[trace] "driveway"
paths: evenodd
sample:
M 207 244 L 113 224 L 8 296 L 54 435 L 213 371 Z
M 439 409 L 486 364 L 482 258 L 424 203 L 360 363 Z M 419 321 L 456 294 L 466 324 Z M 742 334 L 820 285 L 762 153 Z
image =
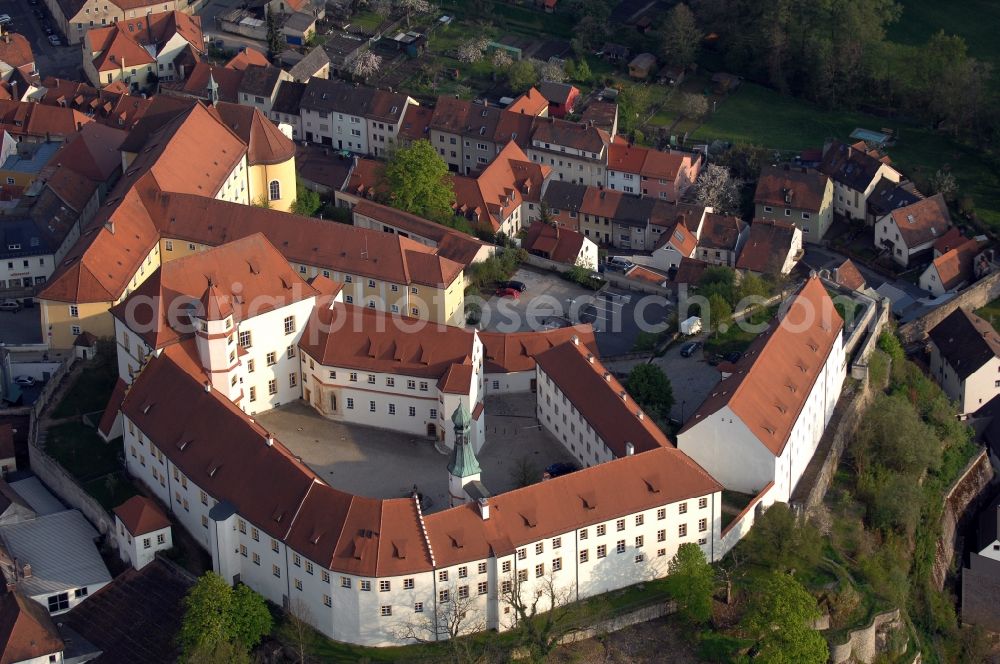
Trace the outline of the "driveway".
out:
M 479 327 L 488 331 L 511 332 L 537 330 L 580 323 L 593 324 L 599 349 L 603 356 L 614 356 L 631 352 L 641 330 L 653 332 L 659 331 L 666 320 L 670 306 L 664 297 L 611 288 L 596 292 L 585 289 L 550 272 L 522 266 L 511 278 L 525 283 L 526 289 L 518 299 L 493 296 L 482 303 L 483 316 Z
M 12 18 L 11 31 L 24 35 L 28 40 L 35 56 L 36 68 L 42 77 L 51 76 L 84 80 L 81 70 L 81 45 L 70 46 L 66 44 L 65 36 L 58 32 L 58 26 L 43 2 L 35 6 L 30 6 L 26 0 L 0 0 L 0 14 L 9 14 Z M 42 28 L 43 20 L 49 23 L 63 42 L 63 46 L 55 47 L 50 44 Z M 45 18 L 40 20 L 33 15 L 36 8 L 44 13 Z
M 680 356 L 680 350 L 683 345 L 679 343 L 670 347 L 663 356 L 654 359 L 653 363 L 660 367 L 670 380 L 675 401 L 669 417 L 683 423 L 688 420 L 706 399 L 721 379 L 719 371 L 705 360 L 701 351 L 688 358 Z

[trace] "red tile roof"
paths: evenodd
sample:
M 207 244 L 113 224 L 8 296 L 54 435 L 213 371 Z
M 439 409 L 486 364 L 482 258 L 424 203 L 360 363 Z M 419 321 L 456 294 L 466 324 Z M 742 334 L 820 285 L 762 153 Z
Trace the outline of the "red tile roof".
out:
M 408 104 L 399 128 L 398 136 L 401 141 L 429 140 L 429 129 L 434 112 L 434 108 L 412 104 Z
M 631 442 L 637 452 L 672 446 L 666 436 L 627 393 L 621 384 L 585 346 L 571 341 L 560 345 L 536 357 L 539 368 L 552 380 L 595 431 L 617 458 L 626 455 L 626 443 Z
M 0 61 L 16 69 L 20 69 L 27 74 L 33 73 L 34 57 L 29 40 L 19 33 L 8 33 L 5 29 L 5 33 L 0 40 Z
M 49 655 L 61 653 L 65 647 L 52 619 L 42 605 L 16 591 L 5 591 L 0 597 L 0 664 L 11 664 L 45 658 Z
M 934 242 L 933 249 L 936 255 L 941 255 L 955 248 L 965 242 L 966 239 L 959 228 L 953 226 L 937 240 Z
M 544 111 L 548 109 L 549 101 L 535 87 L 531 87 L 529 90 L 518 97 L 508 106 L 506 110 L 516 113 L 520 113 L 532 116 L 538 116 Z
M 128 385 L 120 376 L 117 380 L 108 403 L 105 408 L 98 426 L 98 431 L 105 439 L 109 438 L 113 426 L 118 414 L 128 388 Z
M 548 166 L 532 163 L 517 144 L 511 140 L 500 152 L 492 162 L 474 179 L 459 176 L 454 178 L 455 204 L 457 211 L 492 232 L 498 231 L 503 223 L 524 200 L 539 200 L 542 184 L 552 170 Z
M 589 352 L 596 356 L 600 355 L 591 324 L 582 324 L 577 326 L 540 331 L 507 333 L 489 332 L 480 332 L 480 338 L 484 345 L 485 369 L 486 373 L 508 373 L 524 371 L 534 371 L 536 364 L 535 357 L 554 347 L 566 343 L 576 336 Z
M 535 122 L 531 140 L 558 146 L 571 147 L 589 153 L 600 155 L 611 142 L 610 136 L 605 130 L 585 124 L 553 118 L 540 118 Z
M 139 536 L 171 526 L 169 519 L 154 501 L 144 496 L 137 495 L 130 498 L 112 510 L 133 537 Z
M 681 430 L 682 434 L 696 426 L 707 417 L 728 406 L 775 457 L 781 455 L 802 409 L 842 330 L 843 323 L 819 277 L 811 277 L 795 296 L 786 310 L 765 332 L 758 336 L 736 366 L 736 371 L 717 385 L 712 393 Z
M 656 271 L 637 264 L 636 266 L 629 270 L 626 276 L 630 278 L 649 282 L 658 286 L 664 286 L 667 280 L 666 276 Z
M 470 265 L 479 255 L 485 244 L 481 241 L 464 233 L 394 208 L 362 199 L 352 208 L 356 213 L 388 224 L 412 234 L 425 238 L 436 243 L 437 255 L 454 261 L 464 266 Z
M 959 287 L 964 283 L 968 283 L 974 279 L 973 263 L 976 255 L 980 253 L 982 247 L 979 241 L 970 238 L 933 260 L 933 265 L 937 271 L 940 283 L 946 291 Z
M 256 49 L 251 47 L 244 48 L 225 64 L 226 68 L 241 70 L 245 70 L 249 65 L 266 66 L 270 64 L 265 55 Z
M 781 221 L 760 219 L 751 224 L 748 238 L 740 253 L 736 263 L 736 268 L 764 274 L 776 273 L 780 271 L 793 246 L 796 227 L 792 224 L 788 224 Z
M 537 220 L 529 228 L 526 236 L 522 243 L 523 248 L 529 252 L 540 255 L 553 261 L 575 265 L 579 257 L 585 238 L 582 234 L 568 229 L 555 226 Z
M 907 206 L 895 209 L 890 213 L 898 228 L 904 242 L 908 248 L 912 249 L 934 240 L 944 234 L 951 226 L 950 214 L 942 194 L 936 194 Z
M 777 207 L 788 207 L 819 212 L 830 181 L 826 175 L 810 169 L 785 169 L 767 166 L 762 169 L 754 197 L 755 204 Z
M 286 162 L 295 157 L 296 151 L 295 143 L 287 137 L 257 108 L 225 102 L 221 102 L 212 106 L 211 110 L 247 145 L 247 157 L 248 165 L 273 165 Z
M 608 170 L 630 173 L 640 173 L 646 160 L 649 150 L 644 147 L 616 141 L 611 143 L 608 148 L 608 161 L 607 166 Z
M 842 264 L 834 269 L 833 280 L 840 285 L 855 290 L 863 289 L 866 283 L 864 278 L 856 266 L 850 259 L 846 259 Z

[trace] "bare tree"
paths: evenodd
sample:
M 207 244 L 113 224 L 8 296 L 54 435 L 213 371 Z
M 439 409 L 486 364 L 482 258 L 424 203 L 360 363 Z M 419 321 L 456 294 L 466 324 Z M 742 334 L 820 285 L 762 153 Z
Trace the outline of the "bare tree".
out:
M 371 4 L 372 11 L 383 18 L 388 17 L 392 12 L 393 8 L 391 0 L 375 0 Z
M 740 189 L 742 182 L 732 176 L 728 169 L 716 164 L 710 164 L 702 170 L 695 184 L 696 199 L 699 205 L 713 208 L 717 212 L 730 214 L 736 212 L 740 205 Z
M 484 57 L 485 51 L 488 46 L 488 40 L 483 37 L 473 37 L 460 43 L 457 49 L 457 59 L 462 62 L 471 63 L 478 62 Z
M 351 74 L 358 78 L 366 79 L 378 72 L 382 63 L 382 57 L 370 51 L 364 51 L 351 63 L 350 68 Z
M 731 551 L 719 564 L 717 568 L 720 580 L 723 582 L 726 593 L 726 605 L 731 606 L 733 602 L 733 588 L 734 582 L 738 575 L 739 570 L 742 563 L 742 558 L 739 547 L 735 547 Z
M 487 643 L 470 639 L 458 638 L 462 636 L 483 631 L 487 628 L 484 607 L 479 606 L 477 595 L 470 592 L 466 585 L 464 591 L 457 586 L 446 588 L 438 587 L 439 592 L 446 591 L 447 600 L 437 602 L 435 610 L 414 615 L 413 619 L 403 624 L 396 632 L 397 638 L 418 643 L 429 643 L 439 641 L 447 641 L 454 664 L 479 664 L 488 660 L 490 654 Z
M 557 573 L 547 566 L 546 574 L 529 582 L 526 576 L 509 575 L 501 584 L 501 605 L 509 607 L 514 615 L 513 629 L 519 634 L 519 645 L 523 647 L 532 661 L 541 662 L 557 647 L 564 636 L 577 630 L 583 605 L 573 605 L 572 586 L 561 587 L 557 582 Z M 594 620 L 598 616 L 588 615 L 588 620 Z
M 680 107 L 682 112 L 686 117 L 698 119 L 707 114 L 709 108 L 707 99 L 702 94 L 682 93 L 680 101 Z
M 428 0 L 398 0 L 398 6 L 404 10 L 407 23 L 407 27 L 410 27 L 410 21 L 413 13 L 426 13 L 431 10 L 431 6 Z
M 307 604 L 302 599 L 296 598 L 290 604 L 286 613 L 288 618 L 289 632 L 294 640 L 295 645 L 298 650 L 298 660 L 300 664 L 304 664 L 306 660 L 306 646 L 309 635 L 312 630 L 310 623 L 312 616 Z
M 499 71 L 506 71 L 514 61 L 506 50 L 498 49 L 493 54 L 492 62 L 495 69 Z

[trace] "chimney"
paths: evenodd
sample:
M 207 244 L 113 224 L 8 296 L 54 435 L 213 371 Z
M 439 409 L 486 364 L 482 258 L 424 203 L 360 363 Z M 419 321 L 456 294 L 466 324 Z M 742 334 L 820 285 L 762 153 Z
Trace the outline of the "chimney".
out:
M 480 497 L 478 500 L 478 505 L 481 517 L 485 521 L 489 519 L 489 504 L 488 499 L 484 497 Z
M 265 439 L 265 442 L 268 447 L 272 447 L 274 443 L 274 439 L 272 433 L 268 432 Z
M 592 353 L 588 353 L 587 355 L 587 359 L 590 364 L 594 364 L 595 359 L 593 354 Z
M 206 393 L 210 393 L 212 388 L 211 383 L 207 380 L 204 384 L 205 391 Z
M 625 442 L 625 456 L 634 456 L 634 444 L 631 442 Z
M 623 390 L 619 391 L 619 395 L 623 402 L 627 402 L 627 397 L 628 397 L 627 393 Z
M 579 346 L 579 337 L 576 335 L 571 336 L 571 340 L 574 346 Z
M 638 412 L 637 410 L 637 416 L 640 421 L 644 420 L 644 415 L 643 411 L 639 410 Z
M 847 146 L 847 157 L 849 160 L 852 156 L 853 152 L 853 147 L 851 146 Z
M 115 228 L 114 221 L 109 219 L 104 225 L 107 230 L 112 234 L 116 233 L 115 232 Z
M 32 578 L 32 569 L 31 565 L 27 563 L 23 565 L 22 571 L 22 575 L 24 579 Z
M 611 374 L 606 371 L 603 373 L 603 377 L 605 381 L 610 383 L 611 378 Z

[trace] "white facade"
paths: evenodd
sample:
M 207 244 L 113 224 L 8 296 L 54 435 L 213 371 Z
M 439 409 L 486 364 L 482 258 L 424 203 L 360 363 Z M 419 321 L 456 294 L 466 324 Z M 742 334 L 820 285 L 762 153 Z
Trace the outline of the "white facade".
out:
M 890 166 L 882 163 L 863 191 L 853 189 L 833 178 L 833 201 L 835 213 L 856 220 L 865 220 L 867 213 L 867 200 L 879 182 L 883 178 L 895 183 L 900 181 L 900 174 Z
M 892 215 L 888 213 L 876 222 L 874 232 L 874 244 L 877 249 L 888 248 L 894 261 L 901 266 L 907 266 L 911 258 L 916 254 L 930 250 L 938 238 L 932 237 L 924 243 L 911 247 L 906 244 L 905 238 L 901 236 L 899 227 Z
M 301 122 L 304 139 L 309 142 L 319 143 L 361 154 L 369 154 L 369 130 L 368 121 L 364 117 L 347 113 L 331 111 L 322 111 L 306 108 L 301 108 Z
M 228 176 L 223 184 L 215 195 L 215 199 L 250 205 L 249 192 L 249 181 L 246 154 L 244 153 L 240 161 L 234 168 Z
M 537 366 L 537 414 L 539 423 L 555 437 L 575 457 L 582 467 L 588 467 L 610 461 L 616 457 L 611 450 L 587 421 L 579 410 L 566 397 L 555 382 L 541 368 Z
M 120 518 L 116 516 L 114 533 L 118 546 L 119 554 L 122 560 L 136 569 L 141 569 L 154 560 L 156 552 L 169 549 L 173 546 L 171 528 L 167 527 L 134 537 L 123 524 Z
M 836 406 L 845 376 L 845 359 L 842 342 L 839 334 L 803 405 L 780 454 L 776 456 L 729 406 L 724 406 L 678 436 L 678 447 L 705 469 L 728 489 L 755 494 L 773 480 L 774 486 L 769 495 L 769 501 L 787 502 L 813 455 Z M 714 389 L 726 390 L 725 380 Z
M 539 140 L 533 139 L 532 144 L 528 147 L 527 155 L 533 162 L 549 166 L 552 170 L 551 177 L 560 180 L 590 186 L 603 186 L 606 180 L 607 146 L 603 147 L 600 153 L 587 152 L 576 148 L 545 143 Z
M 951 400 L 958 402 L 961 415 L 967 415 L 977 410 L 1000 392 L 1000 358 L 992 357 L 974 372 L 963 380 L 943 356 L 935 343 L 931 339 L 930 370 L 931 374 Z

